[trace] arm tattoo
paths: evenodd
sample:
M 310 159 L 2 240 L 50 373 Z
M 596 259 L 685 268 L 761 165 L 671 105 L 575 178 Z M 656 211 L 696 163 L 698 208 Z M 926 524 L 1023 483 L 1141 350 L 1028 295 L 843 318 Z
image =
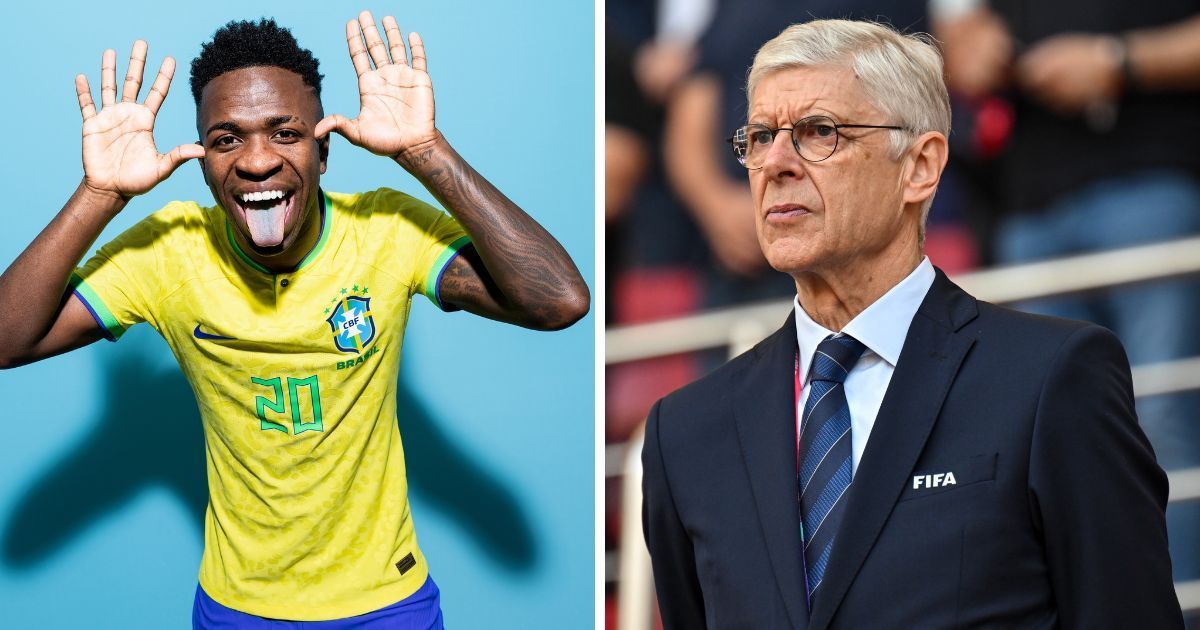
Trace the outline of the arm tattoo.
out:
M 587 313 L 588 290 L 576 266 L 558 241 L 468 164 L 447 144 L 443 142 L 408 158 L 403 163 L 455 217 L 471 237 L 474 247 L 465 249 L 442 277 L 441 293 L 445 300 L 482 315 L 534 328 L 560 328 L 569 325 Z

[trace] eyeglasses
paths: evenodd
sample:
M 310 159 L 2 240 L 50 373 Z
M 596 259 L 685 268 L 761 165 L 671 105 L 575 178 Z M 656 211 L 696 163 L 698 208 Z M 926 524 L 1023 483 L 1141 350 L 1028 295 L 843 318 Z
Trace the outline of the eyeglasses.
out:
M 792 127 L 772 128 L 762 124 L 752 123 L 736 129 L 732 137 L 727 139 L 738 162 L 748 169 L 754 170 L 762 168 L 777 133 L 784 131 L 790 131 L 793 145 L 800 156 L 809 162 L 820 162 L 830 157 L 837 148 L 841 129 L 852 128 L 901 130 L 905 127 L 890 125 L 839 124 L 827 116 L 819 115 L 804 118 L 794 123 Z

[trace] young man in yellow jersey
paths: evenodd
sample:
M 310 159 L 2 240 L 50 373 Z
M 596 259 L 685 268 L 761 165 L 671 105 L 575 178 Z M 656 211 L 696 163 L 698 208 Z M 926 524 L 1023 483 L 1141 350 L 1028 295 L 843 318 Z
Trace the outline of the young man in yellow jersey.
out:
M 435 126 L 433 91 L 421 37 L 410 32 L 411 59 L 395 20 L 386 16 L 382 33 L 367 11 L 345 29 L 350 56 L 359 79 L 360 114 L 352 119 L 322 112 L 318 62 L 274 21 L 230 22 L 215 34 L 191 66 L 200 140 L 159 155 L 152 137 L 153 122 L 173 80 L 174 60 L 166 59 L 143 102 L 138 102 L 148 45 L 135 43 L 123 85 L 117 87 L 115 51 L 103 53 L 99 108 L 84 75 L 75 78 L 83 122 L 84 180 L 62 210 L 0 278 L 0 314 L 0 340 L 0 368 L 17 366 L 120 335 L 131 325 L 147 321 L 168 341 L 196 395 L 204 427 L 209 491 L 204 550 L 192 621 L 196 627 L 278 627 L 279 620 L 314 623 L 304 627 L 441 628 L 440 602 L 410 521 L 404 462 L 396 416 L 395 382 L 411 296 L 422 293 L 438 305 L 536 329 L 562 329 L 587 314 L 588 288 L 561 244 L 462 160 Z M 450 215 L 392 189 L 347 195 L 320 189 L 331 133 L 396 162 L 425 185 Z M 144 194 L 193 157 L 198 160 L 217 205 L 176 202 L 152 214 L 75 267 L 108 222 L 137 195 Z

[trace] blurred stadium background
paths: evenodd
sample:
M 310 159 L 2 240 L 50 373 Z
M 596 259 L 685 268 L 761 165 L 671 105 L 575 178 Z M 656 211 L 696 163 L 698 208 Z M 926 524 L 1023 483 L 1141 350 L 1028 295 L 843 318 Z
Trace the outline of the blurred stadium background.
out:
M 640 429 L 654 400 L 698 377 L 774 331 L 787 316 L 795 290 L 788 277 L 768 269 L 755 241 L 746 176 L 723 141 L 746 117 L 745 74 L 759 45 L 792 23 L 817 18 L 871 19 L 935 37 L 943 51 L 954 114 L 950 162 L 930 214 L 925 251 L 933 262 L 978 298 L 1034 311 L 1097 321 L 1119 333 L 1132 359 L 1139 417 L 1172 481 L 1168 521 L 1177 590 L 1193 628 L 1200 605 L 1200 319 L 1200 6 L 1192 2 L 969 0 L 607 0 L 605 7 L 605 211 L 606 235 L 605 600 L 607 629 L 640 630 L 659 627 L 640 520 Z

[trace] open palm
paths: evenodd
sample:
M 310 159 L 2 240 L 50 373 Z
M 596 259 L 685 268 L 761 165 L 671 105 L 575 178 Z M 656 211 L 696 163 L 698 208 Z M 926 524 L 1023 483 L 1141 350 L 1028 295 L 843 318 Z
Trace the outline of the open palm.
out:
M 86 76 L 76 76 L 76 88 L 83 119 L 83 160 L 86 185 L 95 190 L 119 195 L 126 198 L 147 192 L 170 175 L 178 166 L 188 159 L 203 156 L 203 148 L 195 144 L 182 145 L 165 154 L 158 154 L 152 134 L 156 115 L 168 91 L 175 67 L 175 61 L 169 57 L 165 59 L 144 103 L 137 103 L 147 51 L 146 43 L 140 40 L 134 44 L 121 101 L 116 103 L 115 66 L 115 50 L 105 50 L 102 63 L 102 110 L 97 113 Z
M 383 21 L 389 44 L 385 44 L 369 12 L 364 11 L 358 19 L 347 22 L 346 35 L 351 58 L 359 78 L 360 112 L 356 119 L 348 119 L 338 113 L 327 117 L 316 127 L 316 136 L 321 137 L 331 131 L 337 131 L 352 143 L 379 155 L 393 156 L 432 141 L 437 137 L 432 82 L 427 72 L 423 42 L 416 32 L 410 34 L 409 41 L 412 51 L 412 64 L 408 64 L 404 40 L 394 18 L 387 15 Z

